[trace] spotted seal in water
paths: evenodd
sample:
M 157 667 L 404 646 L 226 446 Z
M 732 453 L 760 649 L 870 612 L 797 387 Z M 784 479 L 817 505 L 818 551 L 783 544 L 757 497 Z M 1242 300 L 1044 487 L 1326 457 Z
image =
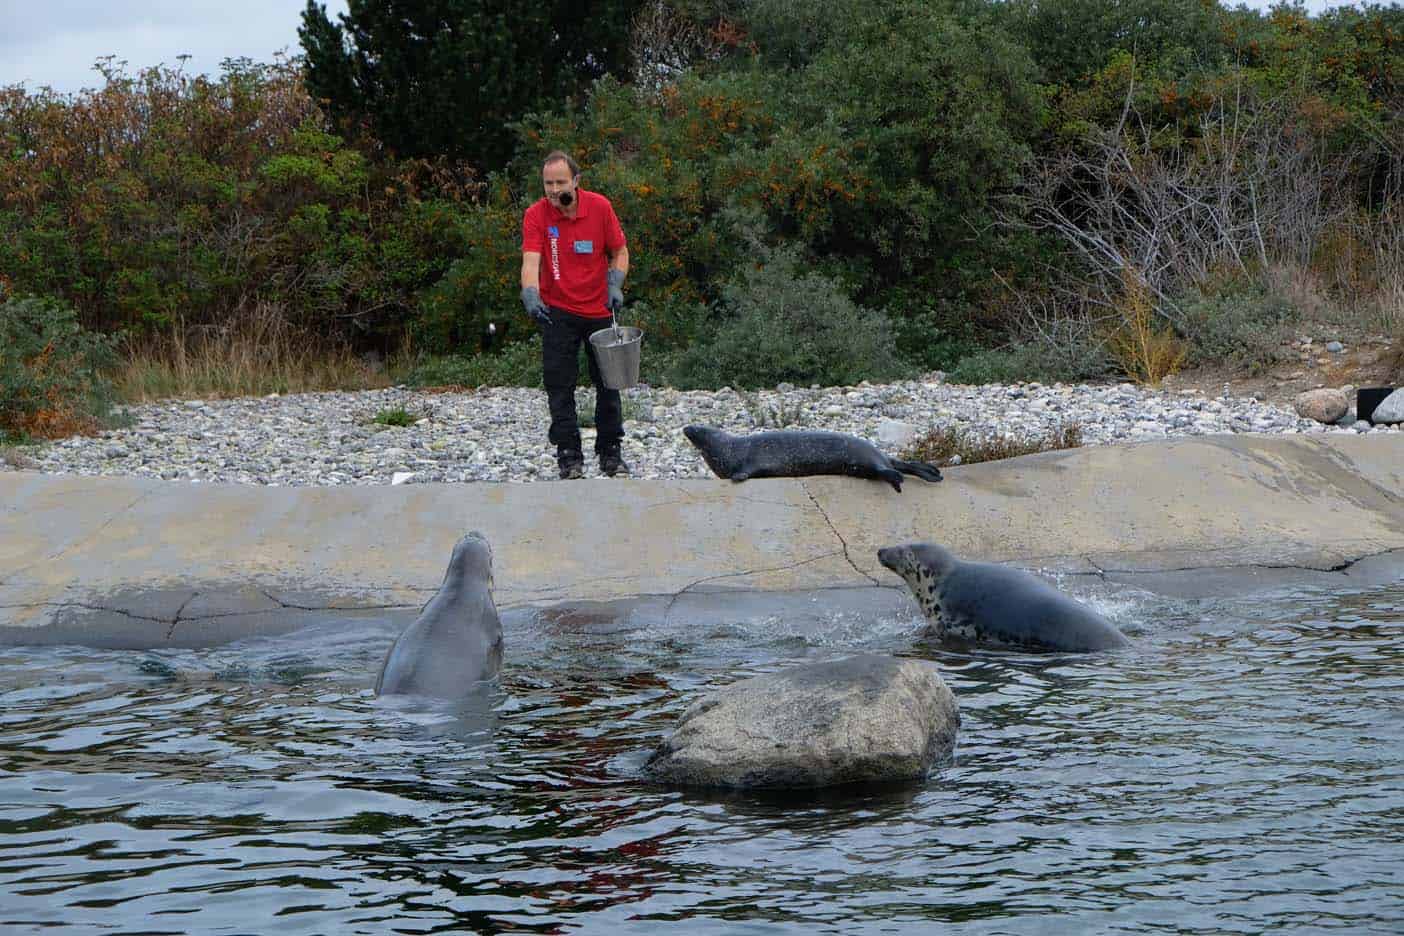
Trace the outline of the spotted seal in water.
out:
M 407 694 L 454 698 L 471 692 L 476 684 L 497 674 L 502 656 L 502 627 L 492 596 L 492 551 L 484 535 L 474 530 L 457 541 L 441 586 L 413 623 L 398 636 L 388 652 L 376 684 L 376 695 Z
M 906 580 L 937 636 L 1060 651 L 1095 651 L 1128 645 L 1126 637 L 1102 616 L 1031 573 L 1003 565 L 958 560 L 948 549 L 933 543 L 914 543 L 878 549 L 879 562 Z
M 685 435 L 700 452 L 710 469 L 719 477 L 738 482 L 760 477 L 798 477 L 816 475 L 842 475 L 886 481 L 900 492 L 904 473 L 933 482 L 942 480 L 941 472 L 936 466 L 923 462 L 908 462 L 890 458 L 864 439 L 841 433 L 825 431 L 767 431 L 744 436 L 733 435 L 711 427 L 689 425 L 684 428 Z

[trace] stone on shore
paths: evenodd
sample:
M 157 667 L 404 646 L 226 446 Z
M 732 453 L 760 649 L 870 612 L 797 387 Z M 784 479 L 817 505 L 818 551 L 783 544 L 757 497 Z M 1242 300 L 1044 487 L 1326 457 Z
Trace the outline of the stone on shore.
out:
M 1335 388 L 1320 388 L 1299 393 L 1295 399 L 1295 408 L 1298 415 L 1325 424 L 1332 424 L 1341 419 L 1349 409 L 1350 403 L 1348 396 L 1343 390 Z
M 1391 424 L 1404 423 L 1404 388 L 1396 390 L 1379 403 L 1371 415 L 1371 421 L 1377 424 Z
M 313 393 L 206 401 L 162 401 L 125 407 L 126 424 L 91 437 L 79 436 L 13 450 L 30 459 L 29 469 L 48 473 L 163 478 L 182 481 L 280 486 L 389 485 L 397 473 L 413 473 L 407 484 L 555 481 L 555 451 L 546 438 L 548 411 L 544 390 L 504 387 L 440 393 L 396 387 L 377 390 Z M 1295 411 L 1246 397 L 1206 398 L 1127 384 L 954 385 L 932 375 L 923 379 L 853 387 L 788 387 L 742 394 L 640 386 L 624 392 L 626 423 L 623 453 L 634 481 L 715 477 L 680 428 L 697 422 L 740 434 L 756 430 L 756 411 L 792 415 L 788 428 L 842 432 L 872 441 L 889 454 L 900 454 L 908 427 L 919 436 L 938 427 L 1012 438 L 1043 438 L 1074 421 L 1086 446 L 1223 433 L 1401 432 L 1401 425 L 1326 423 L 1301 417 Z M 388 427 L 374 423 L 375 415 L 392 407 L 423 415 L 413 426 Z M 17 467 L 15 459 L 0 455 L 0 472 Z M 586 477 L 600 476 L 593 458 L 586 460 Z M 596 437 L 589 428 L 581 436 L 588 451 Z
M 908 781 L 924 779 L 934 763 L 952 753 L 960 720 L 954 696 L 931 662 L 874 655 L 865 655 L 842 660 L 798 666 L 744 680 L 711 692 L 692 704 L 646 764 L 644 772 L 657 781 L 679 786 L 745 789 L 816 788 L 854 783 Z
M 876 431 L 877 439 L 879 446 L 887 451 L 896 452 L 903 450 L 915 440 L 919 433 L 917 427 L 909 423 L 890 419 L 883 419 L 878 422 Z

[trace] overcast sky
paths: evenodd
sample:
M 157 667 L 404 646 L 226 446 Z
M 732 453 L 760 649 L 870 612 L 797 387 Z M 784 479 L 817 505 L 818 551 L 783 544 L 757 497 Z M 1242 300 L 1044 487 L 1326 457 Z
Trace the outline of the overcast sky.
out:
M 159 64 L 176 67 L 182 54 L 192 56 L 183 67 L 187 73 L 218 74 L 222 59 L 243 57 L 262 62 L 272 61 L 279 50 L 294 55 L 300 52 L 297 31 L 306 0 L 0 0 L 0 85 L 23 83 L 32 90 L 46 84 L 63 93 L 100 85 L 103 79 L 92 67 L 96 59 L 110 54 L 128 62 L 128 72 Z M 346 0 L 321 0 L 333 18 L 346 11 Z
M 158 64 L 177 66 L 182 53 L 192 56 L 183 66 L 187 73 L 217 74 L 222 59 L 244 57 L 257 61 L 271 61 L 279 50 L 297 55 L 300 49 L 296 32 L 306 0 L 0 0 L 0 85 L 22 83 L 32 90 L 47 85 L 63 93 L 99 85 L 102 79 L 92 68 L 95 59 L 110 54 L 127 61 L 129 73 Z M 324 0 L 332 18 L 346 10 L 346 0 Z M 1341 4 L 1339 0 L 1306 0 L 1312 12 Z M 1249 6 L 1267 9 L 1268 0 L 1250 0 Z

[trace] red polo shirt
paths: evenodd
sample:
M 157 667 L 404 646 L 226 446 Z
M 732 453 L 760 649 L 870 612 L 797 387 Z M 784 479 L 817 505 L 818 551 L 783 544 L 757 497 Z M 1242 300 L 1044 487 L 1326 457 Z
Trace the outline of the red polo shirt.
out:
M 625 236 L 609 200 L 602 195 L 577 188 L 579 202 L 576 218 L 569 218 L 543 197 L 526 210 L 523 222 L 522 251 L 540 253 L 540 293 L 545 304 L 587 317 L 606 317 L 610 314 L 606 308 L 608 257 L 626 245 Z

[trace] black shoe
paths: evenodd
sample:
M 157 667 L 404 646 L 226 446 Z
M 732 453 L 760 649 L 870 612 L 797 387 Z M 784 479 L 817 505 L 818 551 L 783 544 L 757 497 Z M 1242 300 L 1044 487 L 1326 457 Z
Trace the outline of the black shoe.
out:
M 630 474 L 630 470 L 628 466 L 623 460 L 618 449 L 601 452 L 599 456 L 600 467 L 603 474 L 609 477 L 613 477 L 621 474 L 626 476 Z
M 583 470 L 584 460 L 581 451 L 568 449 L 558 449 L 557 458 L 561 480 L 579 479 L 583 477 Z

